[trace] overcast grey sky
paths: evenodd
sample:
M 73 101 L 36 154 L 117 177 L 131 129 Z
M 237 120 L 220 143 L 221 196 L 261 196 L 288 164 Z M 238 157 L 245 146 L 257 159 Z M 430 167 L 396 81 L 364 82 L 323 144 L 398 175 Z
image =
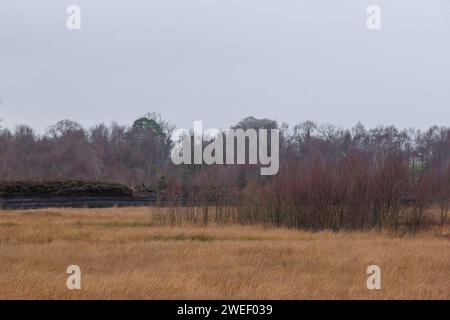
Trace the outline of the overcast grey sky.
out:
M 203 120 L 205 127 L 226 127 L 249 115 L 272 118 L 292 124 L 308 119 L 350 127 L 359 120 L 369 127 L 392 124 L 402 127 L 427 127 L 433 124 L 450 126 L 450 0 L 163 0 L 0 0 L 0 117 L 3 125 L 11 128 L 20 123 L 29 124 L 40 132 L 57 121 L 66 118 L 77 121 L 87 127 L 96 123 L 116 121 L 123 124 L 132 122 L 136 117 L 149 111 L 156 111 L 179 127 L 192 128 L 194 120 Z M 382 31 L 368 31 L 366 27 L 366 8 L 374 3 L 382 8 Z M 66 28 L 66 8 L 71 4 L 80 5 L 82 30 L 72 32 Z

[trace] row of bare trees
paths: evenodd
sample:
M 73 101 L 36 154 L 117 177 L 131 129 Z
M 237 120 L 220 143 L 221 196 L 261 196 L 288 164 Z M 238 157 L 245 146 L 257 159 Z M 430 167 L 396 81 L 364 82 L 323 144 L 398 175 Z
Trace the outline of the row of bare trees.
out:
M 412 129 L 400 131 L 393 127 L 381 127 L 368 131 L 360 123 L 351 130 L 343 130 L 331 125 L 318 126 L 309 120 L 294 127 L 292 131 L 285 133 L 279 174 L 268 181 L 253 179 L 244 187 L 242 205 L 238 208 L 241 221 L 249 223 L 263 223 L 276 226 L 318 229 L 348 229 L 387 228 L 396 230 L 406 228 L 414 232 L 432 222 L 437 222 L 442 225 L 447 223 L 450 198 L 450 129 L 445 127 L 433 127 L 424 132 Z M 439 212 L 438 222 L 432 213 Z
M 205 225 L 213 215 L 215 221 L 237 219 L 243 223 L 263 223 L 276 226 L 319 229 L 407 228 L 417 232 L 429 218 L 426 211 L 431 207 L 439 213 L 439 223 L 445 224 L 448 216 L 450 192 L 450 128 L 436 126 L 424 131 L 412 129 L 400 130 L 394 127 L 379 127 L 368 131 L 361 123 L 349 130 L 328 124 L 318 125 L 311 121 L 302 122 L 292 127 L 268 119 L 244 118 L 234 128 L 279 129 L 281 133 L 280 173 L 273 177 L 261 177 L 257 166 L 244 165 L 228 166 L 184 165 L 175 167 L 168 158 L 171 147 L 170 135 L 174 127 L 155 114 L 148 114 L 128 126 L 101 124 L 87 130 L 72 121 L 64 120 L 49 128 L 44 135 L 38 135 L 28 126 L 19 126 L 13 131 L 0 129 L 0 180 L 43 179 L 64 178 L 98 180 L 124 183 L 137 190 L 153 191 L 164 196 L 166 206 L 175 207 L 190 201 L 201 204 L 201 220 L 197 214 L 190 216 Z M 230 211 L 226 208 L 237 208 Z
M 326 163 L 321 156 L 298 162 L 289 162 L 280 174 L 267 183 L 261 184 L 251 181 L 244 190 L 242 204 L 239 208 L 239 218 L 245 223 L 262 223 L 282 227 L 321 229 L 382 229 L 387 228 L 397 230 L 402 227 L 416 232 L 433 218 L 424 214 L 434 204 L 439 204 L 440 216 L 439 224 L 446 224 L 450 197 L 450 167 L 443 174 L 435 170 L 425 170 L 412 177 L 410 163 L 401 155 L 387 157 L 381 164 L 375 165 L 356 152 L 352 152 L 344 157 L 341 163 L 336 165 Z

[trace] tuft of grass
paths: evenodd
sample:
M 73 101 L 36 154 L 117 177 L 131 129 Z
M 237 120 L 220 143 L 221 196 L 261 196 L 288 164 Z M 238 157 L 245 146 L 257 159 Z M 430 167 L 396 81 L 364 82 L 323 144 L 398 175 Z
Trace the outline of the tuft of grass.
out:
M 187 235 L 183 233 L 177 233 L 179 234 L 169 235 L 160 235 L 162 234 L 152 235 L 145 238 L 146 241 L 190 241 L 209 242 L 214 240 L 214 238 L 213 237 L 203 234 L 199 234 Z
M 213 238 L 204 234 L 195 234 L 197 235 L 192 235 L 190 238 L 191 241 L 197 241 L 204 242 L 208 242 L 213 240 Z
M 20 225 L 18 223 L 10 222 L 0 222 L 0 227 L 15 227 Z
M 87 223 L 83 223 L 79 221 L 78 221 L 74 223 L 74 225 L 81 226 L 97 226 L 108 227 L 127 228 L 148 227 L 154 227 L 155 225 L 154 223 L 148 222 L 136 222 L 116 221 L 103 222 Z

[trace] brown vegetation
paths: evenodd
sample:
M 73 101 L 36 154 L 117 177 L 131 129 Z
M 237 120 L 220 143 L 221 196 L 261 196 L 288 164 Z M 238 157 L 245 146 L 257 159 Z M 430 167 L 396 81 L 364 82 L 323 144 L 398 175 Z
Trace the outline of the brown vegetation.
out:
M 279 228 L 265 228 L 260 225 L 245 226 L 235 223 L 236 209 L 223 211 L 223 223 L 215 223 L 215 208 L 209 208 L 209 224 L 204 228 L 204 209 L 143 208 L 109 209 L 54 209 L 31 211 L 0 211 L 0 299 L 182 299 L 425 299 L 450 299 L 450 239 L 448 226 L 434 228 L 414 235 L 373 231 L 359 232 L 339 231 L 310 232 Z M 366 286 L 366 268 L 373 264 L 380 265 L 382 272 L 382 290 L 368 290 Z M 66 288 L 66 267 L 73 264 L 79 265 L 82 273 L 82 289 L 71 291 Z M 440 211 L 436 209 L 435 216 L 439 219 Z
M 174 126 L 167 123 L 155 114 L 150 114 L 135 121 L 131 127 L 113 124 L 109 127 L 102 124 L 86 130 L 73 121 L 64 120 L 49 128 L 45 135 L 37 135 L 28 126 L 18 126 L 13 133 L 6 129 L 0 129 L 0 181 L 12 181 L 26 179 L 79 179 L 123 183 L 135 191 L 149 191 L 157 195 L 157 205 L 180 206 L 190 202 L 203 207 L 203 223 L 208 224 L 208 207 L 215 207 L 219 213 L 229 206 L 237 207 L 240 222 L 312 230 L 363 230 L 376 228 L 387 230 L 408 230 L 413 233 L 428 227 L 425 212 L 432 206 L 440 206 L 440 225 L 447 222 L 450 199 L 450 128 L 433 126 L 425 131 L 411 129 L 401 130 L 391 126 L 368 130 L 360 124 L 349 130 L 328 124 L 318 125 L 310 121 L 299 123 L 292 128 L 269 119 L 244 118 L 233 128 L 280 129 L 280 172 L 274 177 L 260 176 L 257 165 L 175 165 L 170 161 L 169 154 L 173 143 L 169 138 Z M 57 189 L 56 193 L 65 191 Z

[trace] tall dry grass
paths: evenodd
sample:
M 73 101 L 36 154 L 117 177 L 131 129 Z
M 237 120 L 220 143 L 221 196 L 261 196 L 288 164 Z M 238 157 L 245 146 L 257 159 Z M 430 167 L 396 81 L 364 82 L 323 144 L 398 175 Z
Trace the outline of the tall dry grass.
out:
M 411 235 L 395 233 L 365 232 L 311 232 L 238 225 L 231 220 L 228 224 L 209 224 L 205 227 L 185 223 L 182 214 L 173 220 L 169 219 L 170 207 L 159 211 L 147 208 L 116 208 L 112 209 L 55 209 L 28 211 L 0 211 L 0 299 L 351 299 L 450 299 L 450 238 L 447 227 Z M 382 289 L 373 291 L 366 288 L 366 268 L 374 263 L 382 268 Z M 79 265 L 82 272 L 82 289 L 70 291 L 66 287 L 66 267 L 73 264 Z M 202 210 L 195 213 L 201 216 Z

